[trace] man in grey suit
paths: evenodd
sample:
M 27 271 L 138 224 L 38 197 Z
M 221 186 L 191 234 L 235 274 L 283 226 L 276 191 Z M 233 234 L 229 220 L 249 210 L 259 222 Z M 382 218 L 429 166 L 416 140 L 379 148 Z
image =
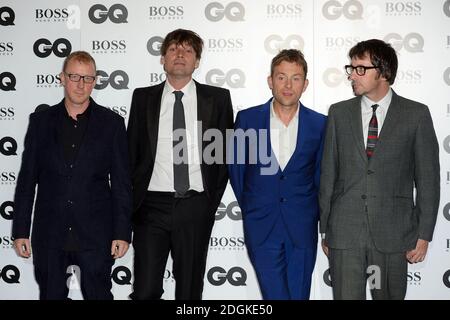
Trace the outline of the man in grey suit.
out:
M 429 110 L 425 105 L 399 96 L 390 87 L 394 82 L 398 64 L 395 50 L 388 44 L 380 40 L 374 39 L 357 43 L 348 53 L 352 63 L 345 67 L 356 98 L 334 104 L 330 106 L 322 162 L 319 198 L 320 206 L 320 229 L 323 249 L 329 260 L 334 299 L 366 299 L 366 284 L 368 280 L 373 299 L 405 299 L 407 284 L 407 264 L 421 262 L 425 259 L 429 243 L 432 239 L 439 204 L 440 186 L 439 149 Z

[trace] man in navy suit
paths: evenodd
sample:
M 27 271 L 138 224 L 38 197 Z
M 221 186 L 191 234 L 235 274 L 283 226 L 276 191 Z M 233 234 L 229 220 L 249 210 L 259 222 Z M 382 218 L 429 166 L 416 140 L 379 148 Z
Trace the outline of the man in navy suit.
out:
M 15 209 L 12 234 L 16 251 L 21 257 L 30 258 L 33 244 L 35 275 L 40 291 L 40 299 L 66 299 L 68 294 L 66 269 L 71 265 L 78 265 L 80 269 L 80 284 L 84 299 L 113 299 L 111 291 L 111 269 L 115 259 L 125 255 L 131 240 L 131 219 L 132 201 L 128 151 L 124 120 L 118 115 L 104 107 L 97 105 L 90 96 L 96 81 L 96 67 L 94 59 L 86 52 L 78 51 L 70 54 L 65 60 L 60 76 L 64 91 L 64 98 L 59 104 L 31 114 L 25 141 L 21 167 L 18 177 L 15 195 Z M 34 211 L 31 241 L 30 233 L 33 204 Z M 35 202 L 35 189 L 37 185 L 37 193 Z
M 264 104 L 241 111 L 237 114 L 233 144 L 233 155 L 228 158 L 233 161 L 229 166 L 230 181 L 243 214 L 245 240 L 250 259 L 255 269 L 263 299 L 309 299 L 311 278 L 316 258 L 319 213 L 317 196 L 318 192 L 319 171 L 326 117 L 304 106 L 299 100 L 308 85 L 307 74 L 307 64 L 302 53 L 298 49 L 283 50 L 273 58 L 268 83 L 274 97 Z

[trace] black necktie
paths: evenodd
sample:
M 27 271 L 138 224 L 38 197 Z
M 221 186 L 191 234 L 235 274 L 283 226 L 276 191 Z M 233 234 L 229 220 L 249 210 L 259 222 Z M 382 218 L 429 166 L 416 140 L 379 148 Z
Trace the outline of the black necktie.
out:
M 378 106 L 378 104 L 373 104 L 372 107 L 373 111 L 371 119 L 370 119 L 368 132 L 367 143 L 366 152 L 368 159 L 370 159 L 374 151 L 378 137 L 378 123 L 376 115 L 376 110 Z
M 174 135 L 173 140 L 173 163 L 174 185 L 175 192 L 182 195 L 189 190 L 189 180 L 188 159 L 186 133 L 186 128 L 183 104 L 181 100 L 183 95 L 183 91 L 174 91 L 175 96 L 175 100 L 173 114 L 173 131 Z

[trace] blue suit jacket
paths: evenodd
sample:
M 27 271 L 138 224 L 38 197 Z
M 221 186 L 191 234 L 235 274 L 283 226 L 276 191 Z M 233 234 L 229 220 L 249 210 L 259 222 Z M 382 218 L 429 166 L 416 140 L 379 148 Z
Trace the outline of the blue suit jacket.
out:
M 230 181 L 243 215 L 244 229 L 246 244 L 250 246 L 260 244 L 266 239 L 280 214 L 285 224 L 289 235 L 294 244 L 300 248 L 309 248 L 317 246 L 319 208 L 317 199 L 320 173 L 320 162 L 322 153 L 324 132 L 327 117 L 301 105 L 299 113 L 299 124 L 296 149 L 283 171 L 279 167 L 276 158 L 271 149 L 270 134 L 270 111 L 271 99 L 265 104 L 240 111 L 237 115 L 235 126 L 235 130 L 240 129 L 246 130 L 251 129 L 265 129 L 267 134 L 258 137 L 256 143 L 250 139 L 245 139 L 245 143 L 239 143 L 236 132 L 234 137 L 233 150 L 229 155 L 234 161 L 229 167 Z M 272 165 L 276 164 L 276 170 L 271 170 L 273 174 L 262 174 L 261 169 L 266 170 Z M 236 163 L 237 160 L 244 160 L 245 163 Z
M 18 177 L 15 195 L 15 208 L 12 233 L 14 238 L 29 238 L 35 191 L 37 185 L 37 193 L 34 208 L 32 240 L 33 246 L 52 248 L 62 248 L 66 241 L 68 225 L 76 229 L 80 249 L 101 248 L 110 248 L 112 240 L 123 240 L 131 242 L 131 223 L 132 201 L 128 151 L 124 121 L 120 116 L 109 110 L 98 105 L 91 99 L 90 105 L 91 111 L 83 141 L 73 166 L 65 162 L 61 137 L 62 126 L 60 124 L 65 112 L 64 101 L 45 110 L 31 114 L 28 130 L 26 135 L 21 167 Z

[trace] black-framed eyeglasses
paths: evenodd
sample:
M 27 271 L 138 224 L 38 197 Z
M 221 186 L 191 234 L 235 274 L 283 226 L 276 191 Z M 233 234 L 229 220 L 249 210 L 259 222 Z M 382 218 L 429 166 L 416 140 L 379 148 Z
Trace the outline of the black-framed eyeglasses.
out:
M 90 76 L 88 75 L 82 76 L 78 74 L 74 74 L 64 73 L 68 76 L 69 80 L 70 80 L 74 82 L 79 82 L 82 78 L 84 82 L 84 83 L 88 83 L 88 84 L 92 83 L 96 80 L 96 76 Z
M 353 70 L 355 70 L 357 75 L 362 76 L 364 76 L 366 72 L 366 70 L 371 69 L 376 69 L 380 67 L 376 66 L 364 66 L 360 65 L 356 66 L 349 65 L 345 65 L 345 70 L 346 74 L 350 76 L 352 74 Z

